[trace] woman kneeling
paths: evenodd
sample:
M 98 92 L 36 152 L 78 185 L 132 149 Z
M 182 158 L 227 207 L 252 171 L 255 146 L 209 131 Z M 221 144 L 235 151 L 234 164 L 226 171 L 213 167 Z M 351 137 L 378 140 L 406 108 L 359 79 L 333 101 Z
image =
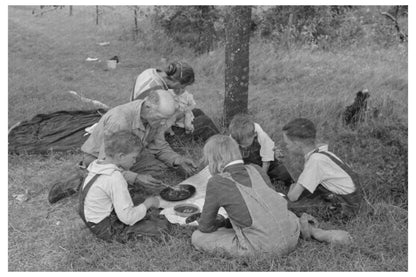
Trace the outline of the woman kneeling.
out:
M 238 145 L 231 137 L 222 135 L 215 135 L 208 140 L 204 147 L 204 158 L 208 162 L 210 171 L 213 176 L 208 182 L 205 201 L 198 228 L 192 235 L 192 244 L 198 249 L 208 251 L 222 250 L 234 256 L 250 255 L 261 252 L 281 254 L 286 254 L 294 250 L 297 244 L 300 233 L 299 219 L 287 209 L 287 201 L 274 190 L 266 173 L 259 166 L 251 164 L 244 165 Z M 217 219 L 217 212 L 221 206 L 225 209 L 229 217 L 229 224 Z

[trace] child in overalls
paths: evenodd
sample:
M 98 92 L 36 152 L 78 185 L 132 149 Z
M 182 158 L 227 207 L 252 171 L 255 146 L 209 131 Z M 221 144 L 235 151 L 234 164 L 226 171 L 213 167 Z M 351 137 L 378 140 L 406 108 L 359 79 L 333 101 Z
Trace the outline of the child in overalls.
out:
M 208 181 L 203 209 L 198 222 L 198 229 L 192 235 L 192 244 L 198 249 L 210 252 L 221 250 L 232 256 L 242 256 L 253 255 L 257 253 L 266 253 L 283 255 L 295 250 L 300 234 L 305 239 L 313 238 L 317 240 L 332 243 L 349 243 L 351 238 L 348 232 L 340 230 L 323 230 L 318 228 L 316 219 L 305 213 L 298 219 L 295 214 L 287 209 L 287 201 L 277 192 L 273 189 L 270 180 L 265 172 L 258 166 L 253 164 L 245 165 L 242 160 L 238 145 L 231 137 L 222 135 L 215 135 L 206 142 L 203 150 L 205 159 L 208 163 L 209 170 L 212 176 Z M 218 211 L 220 207 L 224 208 L 229 217 L 226 221 L 218 218 Z
M 303 118 L 298 118 L 291 121 L 283 127 L 283 139 L 286 144 L 287 150 L 293 153 L 300 153 L 304 155 L 305 163 L 304 168 L 297 181 L 291 185 L 287 196 L 290 201 L 289 208 L 297 214 L 303 212 L 307 212 L 315 216 L 328 217 L 339 217 L 339 219 L 347 220 L 356 215 L 360 208 L 362 203 L 362 192 L 360 183 L 357 174 L 334 154 L 328 151 L 328 145 L 323 145 L 318 147 L 315 141 L 316 135 L 316 130 L 314 125 L 310 120 Z
M 104 142 L 105 152 L 106 156 L 104 160 L 95 159 L 88 167 L 89 173 L 80 191 L 79 214 L 86 225 L 97 237 L 110 242 L 114 239 L 121 242 L 125 241 L 128 235 L 134 235 L 140 228 L 145 226 L 139 226 L 141 220 L 146 216 L 147 210 L 152 207 L 159 208 L 159 202 L 157 198 L 153 197 L 149 197 L 141 204 L 135 206 L 129 192 L 127 183 L 122 174 L 123 170 L 128 170 L 133 166 L 143 147 L 142 143 L 139 137 L 128 131 L 118 131 L 104 138 Z
M 279 181 L 288 186 L 292 184 L 293 180 L 283 163 L 276 158 L 275 159 L 274 142 L 263 130 L 260 125 L 256 123 L 246 114 L 239 114 L 234 116 L 229 125 L 229 132 L 232 138 L 235 139 L 239 146 L 243 160 L 245 164 L 255 164 L 262 167 L 272 181 Z
M 287 201 L 273 189 L 266 173 L 258 165 L 245 165 L 242 160 L 238 145 L 231 137 L 222 135 L 215 135 L 209 139 L 204 147 L 204 158 L 208 162 L 210 171 L 213 176 L 208 182 L 203 210 L 199 222 L 199 229 L 192 234 L 192 242 L 195 247 L 208 251 L 220 248 L 232 255 L 238 256 L 252 254 L 258 252 L 272 252 L 280 254 L 288 253 L 295 249 L 300 233 L 299 221 L 293 213 L 287 210 Z M 224 207 L 229 217 L 232 228 L 218 228 L 217 213 L 220 207 Z

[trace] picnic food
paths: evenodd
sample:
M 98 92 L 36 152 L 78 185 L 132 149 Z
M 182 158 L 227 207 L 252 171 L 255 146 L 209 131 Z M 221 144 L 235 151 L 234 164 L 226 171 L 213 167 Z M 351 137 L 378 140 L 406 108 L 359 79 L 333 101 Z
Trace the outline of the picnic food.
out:
M 166 188 L 161 191 L 160 195 L 164 200 L 169 201 L 177 201 L 184 200 L 189 198 L 194 194 L 196 190 L 194 186 L 186 184 L 182 184 L 178 186 L 179 189 Z
M 199 213 L 199 207 L 193 204 L 179 204 L 174 207 L 174 209 L 175 213 L 180 216 L 185 217 L 187 217 L 193 214 L 198 213 Z

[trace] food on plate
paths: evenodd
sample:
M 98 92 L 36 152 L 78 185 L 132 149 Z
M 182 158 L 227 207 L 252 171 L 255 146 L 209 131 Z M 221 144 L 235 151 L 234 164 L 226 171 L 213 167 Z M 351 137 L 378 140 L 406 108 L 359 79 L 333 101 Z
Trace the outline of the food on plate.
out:
M 193 204 L 179 204 L 174 207 L 174 210 L 176 214 L 183 217 L 187 217 L 193 214 L 198 213 L 199 213 L 200 210 L 199 207 Z
M 167 188 L 163 189 L 160 193 L 160 195 L 164 200 L 169 201 L 179 201 L 184 200 L 189 198 L 196 192 L 196 188 L 194 186 L 186 184 L 181 184 L 177 186 L 175 186 L 176 189 L 171 188 Z

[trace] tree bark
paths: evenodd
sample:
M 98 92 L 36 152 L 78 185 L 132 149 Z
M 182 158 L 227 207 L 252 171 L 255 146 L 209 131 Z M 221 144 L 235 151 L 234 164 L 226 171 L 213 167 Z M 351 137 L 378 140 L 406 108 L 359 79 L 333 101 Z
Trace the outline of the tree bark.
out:
M 135 27 L 134 32 L 134 39 L 137 40 L 138 36 L 138 28 L 137 15 L 137 11 L 138 7 L 136 5 L 134 8 L 134 23 Z
M 239 113 L 246 113 L 248 109 L 248 95 L 249 73 L 249 43 L 250 35 L 251 13 L 251 6 L 233 6 L 228 8 L 228 13 L 226 19 L 226 28 L 225 65 L 225 88 L 224 111 L 224 115 L 223 120 L 224 126 L 228 126 L 233 116 Z
M 96 9 L 96 25 L 100 24 L 99 23 L 99 7 L 97 4 Z
M 406 34 L 400 30 L 400 27 L 398 21 L 396 16 L 396 18 L 392 16 L 392 15 L 387 12 L 381 12 L 381 14 L 385 16 L 394 22 L 395 26 L 396 29 L 399 36 L 401 42 L 403 42 L 407 40 L 407 34 Z M 398 12 L 395 13 L 398 14 Z
M 285 39 L 285 44 L 287 49 L 290 50 L 291 45 L 290 40 L 291 42 L 291 31 L 293 16 L 293 12 L 290 12 L 287 26 L 286 30 Z
M 69 7 L 69 16 L 72 16 L 73 14 L 73 7 L 71 4 Z
M 202 6 L 200 7 L 201 13 L 201 24 L 200 45 L 200 52 L 201 54 L 210 52 L 213 48 L 213 44 L 215 35 L 215 31 L 214 24 L 212 19 L 211 12 L 213 8 L 212 6 Z

